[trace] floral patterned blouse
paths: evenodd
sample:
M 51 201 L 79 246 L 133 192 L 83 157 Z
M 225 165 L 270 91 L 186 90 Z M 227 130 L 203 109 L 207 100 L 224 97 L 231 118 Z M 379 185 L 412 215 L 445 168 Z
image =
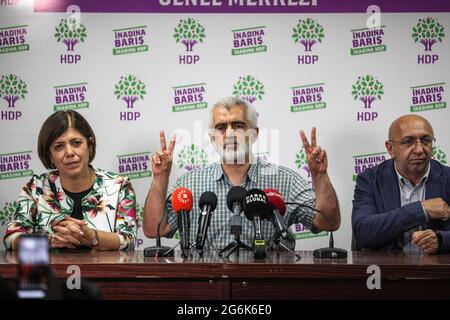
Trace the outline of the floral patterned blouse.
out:
M 134 190 L 128 178 L 97 169 L 94 183 L 90 192 L 81 199 L 82 215 L 90 228 L 115 233 L 120 237 L 120 250 L 133 248 L 137 232 L 136 213 L 136 199 Z M 73 206 L 73 200 L 65 194 L 60 182 L 58 171 L 56 170 L 40 175 L 34 175 L 31 179 L 23 188 L 19 196 L 18 204 L 12 221 L 8 224 L 4 240 L 6 249 L 10 248 L 12 243 L 20 234 L 33 232 L 33 224 L 36 233 L 43 234 L 53 233 L 51 226 L 52 222 L 63 220 L 66 215 L 71 215 Z

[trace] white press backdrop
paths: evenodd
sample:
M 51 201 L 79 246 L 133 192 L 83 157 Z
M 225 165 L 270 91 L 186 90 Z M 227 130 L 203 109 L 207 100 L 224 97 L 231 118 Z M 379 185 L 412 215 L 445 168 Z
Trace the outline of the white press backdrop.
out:
M 159 149 L 159 130 L 164 129 L 168 137 L 176 130 L 183 129 L 185 133 L 176 146 L 171 182 L 188 170 L 184 166 L 192 157 L 183 158 L 180 154 L 184 146 L 205 149 L 209 162 L 214 161 L 206 134 L 210 115 L 209 110 L 215 101 L 231 94 L 240 77 L 251 75 L 264 85 L 264 93 L 254 103 L 259 115 L 259 125 L 262 131 L 262 140 L 255 152 L 263 157 L 295 170 L 307 178 L 307 173 L 296 161 L 302 147 L 298 131 L 303 128 L 309 133 L 313 126 L 317 127 L 319 144 L 328 151 L 330 176 L 339 198 L 342 216 L 342 227 L 335 234 L 335 245 L 350 249 L 351 233 L 351 212 L 356 158 L 377 160 L 370 154 L 385 153 L 384 143 L 389 125 L 396 117 L 410 112 L 412 101 L 412 87 L 440 84 L 443 103 L 448 101 L 447 84 L 450 80 L 450 42 L 447 35 L 450 29 L 450 12 L 381 13 L 382 43 L 387 49 L 383 52 L 351 55 L 353 30 L 365 28 L 368 16 L 364 13 L 272 13 L 258 14 L 202 13 L 86 13 L 81 6 L 81 22 L 86 28 L 86 38 L 70 52 L 55 38 L 55 28 L 67 14 L 63 12 L 34 12 L 31 0 L 0 5 L 0 32 L 25 25 L 24 43 L 29 45 L 28 50 L 0 54 L 0 76 L 15 75 L 27 84 L 27 93 L 11 107 L 1 98 L 0 141 L 0 233 L 3 238 L 6 223 L 11 217 L 11 206 L 30 176 L 14 177 L 14 172 L 23 171 L 25 161 L 36 174 L 44 171 L 36 151 L 37 135 L 44 120 L 53 112 L 56 99 L 56 87 L 80 83 L 85 89 L 84 98 L 89 104 L 87 108 L 78 109 L 89 121 L 97 135 L 97 155 L 93 166 L 119 173 L 119 159 L 137 160 L 135 168 L 130 167 L 129 174 L 148 171 L 144 157 Z M 322 83 L 322 98 L 327 108 L 291 113 L 292 87 Z M 233 30 L 264 26 L 262 40 L 268 51 L 233 56 Z M 144 44 L 148 46 L 148 51 L 118 55 L 113 55 L 115 30 L 145 26 Z M 412 38 L 413 29 L 419 19 L 434 17 L 444 27 L 445 37 L 428 52 Z M 173 113 L 174 87 L 201 84 L 203 101 L 207 102 L 207 108 Z M 433 123 L 442 162 L 450 150 L 449 108 L 418 112 Z M 302 45 L 293 41 L 292 33 L 299 20 L 311 17 L 325 29 L 322 42 L 314 45 L 311 52 L 305 52 Z M 353 98 L 352 87 L 360 76 L 370 74 L 385 86 L 381 98 L 374 101 L 371 109 L 364 109 L 362 102 Z M 114 85 L 125 75 L 134 75 L 146 85 L 144 99 L 136 101 L 132 110 L 116 98 Z M 205 38 L 188 54 L 184 45 L 175 41 L 174 30 L 180 21 L 193 18 L 205 28 Z M 299 231 L 296 249 L 311 249 L 328 245 L 328 236 L 304 237 Z M 151 180 L 149 176 L 132 178 L 139 206 L 143 205 Z M 140 228 L 137 243 L 137 250 L 153 244 L 154 240 L 146 239 Z M 377 117 L 372 121 L 358 121 L 357 112 L 377 112 Z M 317 56 L 315 64 L 298 64 L 298 55 Z M 140 112 L 137 120 L 120 120 L 120 112 Z M 61 57 L 68 54 L 81 57 L 77 63 L 61 63 Z M 180 57 L 187 54 L 198 57 L 197 63 L 181 64 Z M 434 63 L 418 63 L 418 55 L 439 57 Z M 13 165 L 19 155 L 27 155 L 18 168 Z M 12 46 L 10 42 L 3 40 L 2 47 Z M 201 164 L 201 159 L 194 156 L 194 164 Z M 175 244 L 176 240 L 165 240 L 166 245 Z M 9 111 L 19 112 L 11 119 Z

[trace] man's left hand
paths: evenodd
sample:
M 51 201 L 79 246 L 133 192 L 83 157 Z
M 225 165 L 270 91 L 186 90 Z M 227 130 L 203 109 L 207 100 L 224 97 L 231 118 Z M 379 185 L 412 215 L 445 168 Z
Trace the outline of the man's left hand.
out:
M 428 229 L 424 231 L 417 231 L 413 233 L 412 238 L 412 243 L 417 245 L 422 250 L 426 253 L 430 254 L 434 254 L 438 252 L 439 246 L 439 244 L 438 239 L 436 234 L 433 230 L 429 229 Z

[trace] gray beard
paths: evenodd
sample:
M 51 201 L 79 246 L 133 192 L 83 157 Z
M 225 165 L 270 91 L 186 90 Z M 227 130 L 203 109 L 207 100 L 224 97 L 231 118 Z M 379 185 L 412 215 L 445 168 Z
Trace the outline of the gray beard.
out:
M 248 150 L 247 151 L 244 145 L 238 144 L 236 150 L 232 149 L 224 149 L 223 146 L 218 146 L 215 144 L 213 144 L 215 150 L 219 155 L 221 159 L 222 163 L 229 164 L 245 164 L 246 162 L 246 158 L 249 153 Z

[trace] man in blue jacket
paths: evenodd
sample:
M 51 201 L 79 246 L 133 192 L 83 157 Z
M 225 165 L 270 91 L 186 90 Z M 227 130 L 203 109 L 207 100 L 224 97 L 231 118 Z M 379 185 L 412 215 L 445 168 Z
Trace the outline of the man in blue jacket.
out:
M 423 117 L 416 115 L 405 115 L 395 120 L 390 126 L 388 139 L 385 144 L 391 159 L 365 171 L 357 176 L 354 195 L 352 215 L 352 225 L 356 249 L 415 252 L 423 251 L 429 254 L 450 251 L 450 179 L 450 168 L 432 159 L 433 144 L 435 140 L 433 130 L 429 122 Z

